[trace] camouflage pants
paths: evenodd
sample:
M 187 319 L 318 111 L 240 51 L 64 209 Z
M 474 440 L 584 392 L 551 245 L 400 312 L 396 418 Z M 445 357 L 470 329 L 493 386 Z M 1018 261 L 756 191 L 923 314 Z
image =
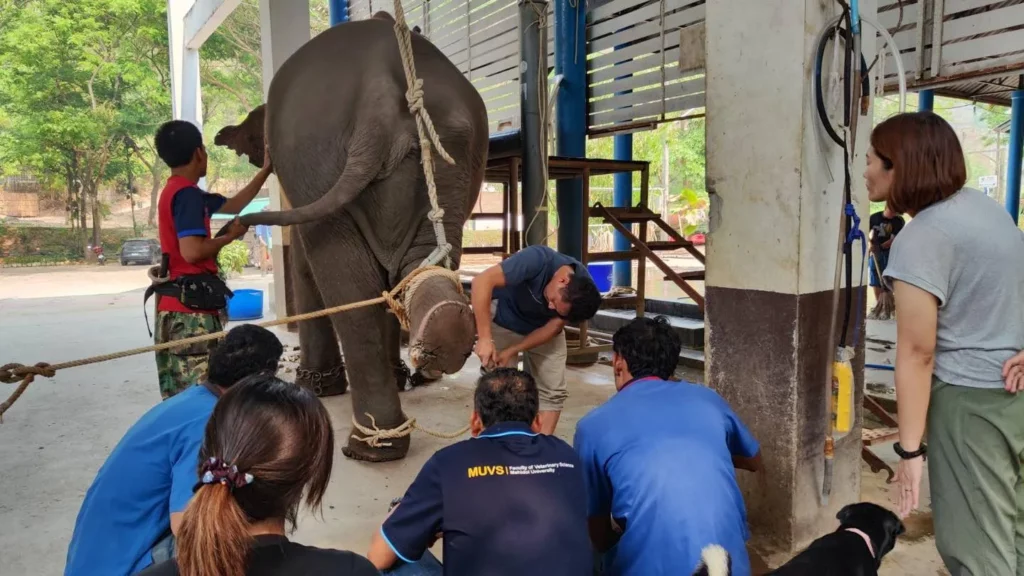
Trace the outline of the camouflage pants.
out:
M 195 384 L 204 381 L 207 376 L 209 356 L 219 342 L 215 340 L 156 352 L 156 359 L 160 392 L 163 399 L 169 398 Z M 158 311 L 156 319 L 155 343 L 159 344 L 222 331 L 222 318 L 215 314 Z

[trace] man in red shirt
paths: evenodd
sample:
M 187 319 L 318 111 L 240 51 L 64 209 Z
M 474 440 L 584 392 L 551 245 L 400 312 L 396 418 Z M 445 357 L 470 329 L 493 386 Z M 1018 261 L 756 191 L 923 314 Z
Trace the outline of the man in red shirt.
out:
M 155 143 L 159 156 L 171 170 L 171 175 L 160 195 L 158 203 L 159 235 L 162 252 L 167 256 L 169 281 L 174 282 L 184 277 L 200 279 L 216 277 L 218 270 L 216 259 L 221 248 L 244 235 L 248 229 L 236 219 L 231 223 L 227 235 L 212 239 L 210 232 L 210 216 L 214 213 L 239 214 L 257 194 L 272 171 L 268 154 L 263 167 L 248 185 L 231 198 L 205 192 L 198 187 L 198 181 L 206 175 L 208 158 L 199 129 L 187 121 L 175 120 L 163 124 L 156 133 Z M 184 305 L 185 299 L 158 294 L 155 340 L 157 344 L 222 331 L 221 310 L 205 310 Z M 164 400 L 205 379 L 209 354 L 216 345 L 216 340 L 156 352 L 160 392 Z

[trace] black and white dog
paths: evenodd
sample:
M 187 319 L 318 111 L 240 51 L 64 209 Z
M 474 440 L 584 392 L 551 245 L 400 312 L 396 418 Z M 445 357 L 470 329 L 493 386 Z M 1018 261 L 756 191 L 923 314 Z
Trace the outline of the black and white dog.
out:
M 836 531 L 817 539 L 806 549 L 769 575 L 788 576 L 876 576 L 882 557 L 893 549 L 899 535 L 903 534 L 905 529 L 897 515 L 887 509 L 872 503 L 858 503 L 845 506 L 837 515 L 840 525 Z M 693 576 L 729 576 L 731 572 L 730 560 L 725 550 L 718 546 L 709 546 L 702 551 L 702 561 Z

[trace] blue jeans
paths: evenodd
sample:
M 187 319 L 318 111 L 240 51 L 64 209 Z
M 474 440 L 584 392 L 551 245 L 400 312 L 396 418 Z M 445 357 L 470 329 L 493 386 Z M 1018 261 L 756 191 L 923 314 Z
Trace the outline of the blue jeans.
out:
M 880 287 L 888 289 L 882 282 L 878 275 L 878 272 L 874 264 L 876 261 L 883 274 L 886 269 L 889 257 L 889 250 L 880 250 L 879 252 L 870 255 L 868 264 L 869 268 L 869 285 L 872 287 Z
M 151 555 L 153 560 L 153 564 L 158 564 L 176 556 L 176 541 L 174 535 L 168 531 L 168 534 L 154 545 L 151 551 Z
M 382 571 L 382 576 L 443 576 L 443 569 L 442 565 L 428 549 L 419 560 L 413 563 L 406 563 L 400 560 L 389 570 Z

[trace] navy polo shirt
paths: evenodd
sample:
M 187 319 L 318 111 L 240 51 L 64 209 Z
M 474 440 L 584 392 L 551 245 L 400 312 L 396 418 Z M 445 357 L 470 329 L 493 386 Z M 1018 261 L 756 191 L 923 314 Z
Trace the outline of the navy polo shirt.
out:
M 588 533 L 584 481 L 579 459 L 569 444 L 553 436 L 534 434 L 526 423 L 506 422 L 492 425 L 477 437 L 454 444 L 435 453 L 425 464 L 397 507 L 381 528 L 381 534 L 395 553 L 405 562 L 414 562 L 420 558 L 438 533 L 443 533 L 444 574 L 454 576 L 520 576 L 533 574 L 549 576 L 592 576 L 592 554 Z
M 567 265 L 573 267 L 573 273 L 590 277 L 588 270 L 578 261 L 546 246 L 534 245 L 523 249 L 500 263 L 505 279 L 505 286 L 493 290 L 493 298 L 497 300 L 497 309 L 494 320 L 496 324 L 521 335 L 526 335 L 543 326 L 558 315 L 555 310 L 550 309 L 544 294 L 544 289 L 559 268 Z

